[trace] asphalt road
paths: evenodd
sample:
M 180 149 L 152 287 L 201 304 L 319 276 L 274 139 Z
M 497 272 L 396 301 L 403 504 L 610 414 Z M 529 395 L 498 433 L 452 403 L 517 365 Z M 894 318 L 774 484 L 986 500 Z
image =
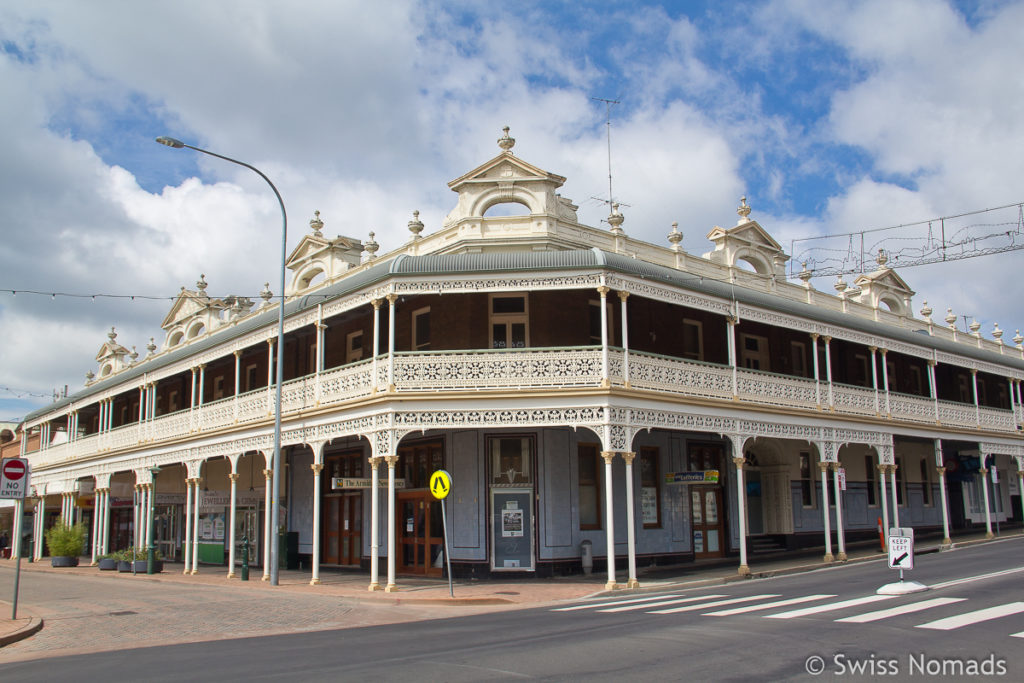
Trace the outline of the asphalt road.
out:
M 1024 538 L 916 557 L 916 568 L 905 576 L 932 587 L 925 592 L 901 596 L 877 596 L 878 587 L 897 580 L 898 573 L 880 562 L 841 566 L 797 575 L 679 591 L 631 593 L 534 609 L 401 624 L 125 650 L 7 663 L 0 672 L 3 681 L 39 681 L 71 676 L 77 680 L 106 680 L 121 673 L 131 680 L 352 680 L 480 681 L 501 679 L 580 680 L 920 680 L 926 678 L 1024 680 Z

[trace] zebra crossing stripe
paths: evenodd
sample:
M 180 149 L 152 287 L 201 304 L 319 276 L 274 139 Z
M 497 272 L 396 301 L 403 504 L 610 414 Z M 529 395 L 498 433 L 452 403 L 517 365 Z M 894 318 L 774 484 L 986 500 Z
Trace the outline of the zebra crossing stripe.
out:
M 679 597 L 680 594 L 673 594 L 669 595 L 659 595 L 633 599 L 619 600 L 566 607 L 552 609 L 551 611 L 565 612 L 604 607 L 651 601 Z
M 816 606 L 769 615 L 765 615 L 765 618 L 776 619 L 788 619 L 832 611 L 869 603 L 892 599 L 898 596 L 880 595 L 869 596 Z
M 608 613 L 612 613 L 644 609 L 661 606 L 685 603 L 709 599 L 725 597 L 723 594 L 713 594 L 679 599 L 633 605 L 608 609 L 601 609 L 597 611 Z
M 964 601 L 964 598 L 936 598 L 891 608 L 869 612 L 849 617 L 837 619 L 836 622 L 859 623 L 867 623 L 891 617 L 922 611 L 940 606 Z
M 705 613 L 701 616 L 728 616 L 779 607 L 836 597 L 834 594 L 818 594 L 788 599 L 766 603 L 735 608 Z
M 764 594 L 760 595 L 756 595 L 715 601 L 699 604 L 661 610 L 653 610 L 648 613 L 655 614 L 673 614 L 683 612 L 700 610 L 706 608 L 748 601 L 770 598 L 780 597 L 782 594 Z
M 919 625 L 916 628 L 946 631 L 989 620 L 1024 612 L 1024 602 L 1013 602 L 938 620 Z

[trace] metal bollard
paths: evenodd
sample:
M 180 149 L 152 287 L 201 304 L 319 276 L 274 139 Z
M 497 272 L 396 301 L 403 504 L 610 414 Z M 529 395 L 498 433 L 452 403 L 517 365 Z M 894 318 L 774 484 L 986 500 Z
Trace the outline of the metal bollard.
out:
M 240 581 L 249 581 L 249 553 L 250 545 L 247 536 L 243 536 L 242 543 L 242 563 L 240 575 Z

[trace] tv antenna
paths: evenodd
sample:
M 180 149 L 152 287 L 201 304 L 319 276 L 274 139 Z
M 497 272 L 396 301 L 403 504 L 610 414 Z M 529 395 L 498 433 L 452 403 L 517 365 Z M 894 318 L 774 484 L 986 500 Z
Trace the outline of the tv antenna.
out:
M 590 198 L 605 203 L 611 208 L 618 204 L 625 207 L 630 205 L 614 201 L 612 185 L 611 146 L 610 138 L 611 126 L 611 116 L 610 118 L 611 107 L 620 103 L 619 99 L 610 99 L 595 97 L 591 97 L 592 100 L 602 102 L 606 105 L 606 130 L 607 148 L 608 170 L 608 199 L 593 196 Z

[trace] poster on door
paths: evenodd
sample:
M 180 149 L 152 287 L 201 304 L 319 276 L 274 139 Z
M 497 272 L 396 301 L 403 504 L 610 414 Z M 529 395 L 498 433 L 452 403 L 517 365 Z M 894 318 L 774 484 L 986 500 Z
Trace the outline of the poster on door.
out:
M 523 536 L 523 510 L 519 509 L 506 509 L 502 511 L 502 537 L 506 538 Z
M 692 502 L 692 524 L 703 524 L 703 518 L 701 502 L 701 496 L 699 491 L 694 490 L 691 492 Z
M 717 493 L 711 490 L 705 492 L 705 515 L 707 524 L 713 525 L 718 523 Z

